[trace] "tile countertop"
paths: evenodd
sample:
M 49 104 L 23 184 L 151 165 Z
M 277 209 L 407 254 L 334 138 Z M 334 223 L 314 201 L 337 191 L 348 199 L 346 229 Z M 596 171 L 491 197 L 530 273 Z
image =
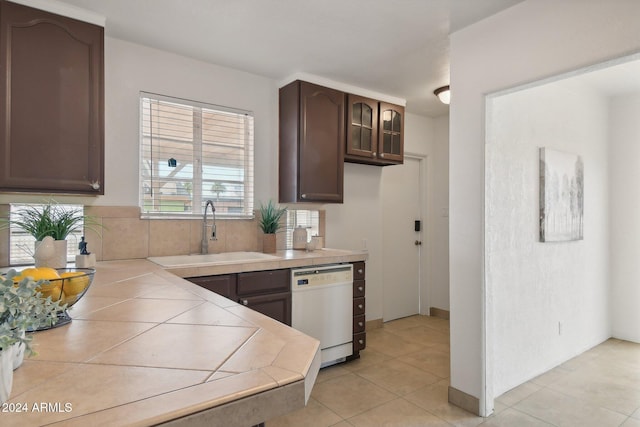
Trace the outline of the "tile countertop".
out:
M 34 334 L 34 345 L 38 355 L 25 360 L 22 366 L 15 371 L 11 399 L 1 407 L 0 424 L 16 426 L 56 425 L 73 426 L 99 425 L 104 426 L 190 425 L 204 422 L 208 426 L 245 426 L 255 424 L 303 407 L 312 387 L 320 365 L 319 342 L 285 325 L 175 276 L 195 272 L 176 271 L 172 273 L 147 260 L 98 262 L 94 282 L 88 292 L 69 312 L 74 321 L 67 325 Z M 250 266 L 239 264 L 220 266 L 221 270 L 197 267 L 194 275 L 231 273 L 230 268 L 238 272 L 365 260 L 366 252 L 321 250 L 312 252 L 296 251 L 277 252 L 279 258 Z

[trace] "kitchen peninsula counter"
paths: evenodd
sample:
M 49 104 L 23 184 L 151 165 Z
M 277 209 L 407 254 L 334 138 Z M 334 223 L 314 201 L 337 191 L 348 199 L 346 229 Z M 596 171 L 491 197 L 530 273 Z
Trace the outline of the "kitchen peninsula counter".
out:
M 11 398 L 0 415 L 0 424 L 16 426 L 56 425 L 75 426 L 142 426 L 162 424 L 173 425 L 250 426 L 303 407 L 315 380 L 320 364 L 318 341 L 263 315 L 182 279 L 147 260 L 99 262 L 94 282 L 88 292 L 69 312 L 73 320 L 70 324 L 34 334 L 35 349 L 39 354 L 28 359 L 15 371 Z M 300 257 L 285 253 L 279 263 L 297 263 Z M 315 262 L 311 253 L 297 254 L 308 257 L 304 265 Z M 338 258 L 328 257 L 324 259 L 335 263 Z M 337 257 L 349 255 L 334 253 Z

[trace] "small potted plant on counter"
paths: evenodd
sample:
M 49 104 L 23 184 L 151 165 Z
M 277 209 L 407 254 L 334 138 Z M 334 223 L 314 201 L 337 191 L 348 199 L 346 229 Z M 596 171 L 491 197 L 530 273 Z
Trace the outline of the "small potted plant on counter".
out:
M 0 278 L 0 403 L 7 401 L 10 395 L 13 379 L 13 370 L 21 365 L 25 354 L 28 356 L 34 353 L 31 344 L 32 336 L 26 332 L 33 331 L 44 326 L 51 326 L 57 322 L 57 313 L 65 308 L 60 302 L 53 302 L 50 297 L 45 299 L 38 289 L 43 281 L 36 282 L 28 277 L 15 282 L 16 270 L 10 270 L 7 275 Z
M 278 207 L 271 200 L 265 205 L 260 203 L 260 216 L 259 225 L 263 233 L 263 253 L 276 253 L 276 232 L 282 227 L 281 220 L 282 216 L 286 213 L 287 207 Z
M 36 241 L 34 252 L 35 263 L 36 267 L 44 266 L 55 268 L 64 268 L 67 263 L 67 243 L 66 239 L 69 234 L 85 227 L 93 230 L 101 225 L 92 218 L 84 215 L 82 208 L 70 208 L 58 204 L 50 199 L 45 205 L 26 205 L 17 209 L 9 218 L 3 220 L 3 228 L 13 225 L 18 227 L 34 237 Z

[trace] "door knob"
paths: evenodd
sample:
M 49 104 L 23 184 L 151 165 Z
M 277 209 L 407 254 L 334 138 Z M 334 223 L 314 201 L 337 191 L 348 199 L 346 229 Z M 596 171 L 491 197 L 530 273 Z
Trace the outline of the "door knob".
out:
M 416 240 L 414 244 L 417 246 L 423 245 L 422 244 L 422 242 L 418 240 Z

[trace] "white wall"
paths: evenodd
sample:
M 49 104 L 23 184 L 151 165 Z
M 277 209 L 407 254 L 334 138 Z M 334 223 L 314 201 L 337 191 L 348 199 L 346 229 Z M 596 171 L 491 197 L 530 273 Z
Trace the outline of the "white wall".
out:
M 59 202 L 81 203 L 87 205 L 114 206 L 138 206 L 138 188 L 139 92 L 144 91 L 253 111 L 255 119 L 255 199 L 262 202 L 270 198 L 277 200 L 278 190 L 277 166 L 278 162 L 278 83 L 271 79 L 199 61 L 167 52 L 107 37 L 105 41 L 105 195 L 96 197 L 55 196 Z M 381 167 L 345 164 L 345 204 L 317 206 L 327 209 L 327 247 L 362 249 L 364 238 L 370 252 L 367 275 L 367 319 L 382 319 L 381 273 L 383 266 L 381 255 L 381 232 L 382 228 L 380 189 Z M 405 125 L 407 149 L 417 153 L 428 154 L 434 137 L 432 119 L 415 115 L 407 114 Z M 18 201 L 42 202 L 42 196 L 26 195 L 0 195 L 0 204 Z
M 194 60 L 184 57 L 107 37 L 105 41 L 105 123 L 106 157 L 105 196 L 95 201 L 99 205 L 138 205 L 138 183 L 139 92 L 144 91 L 253 111 L 255 120 L 255 158 L 260 160 L 255 163 L 255 200 L 277 199 L 277 89 L 274 81 L 255 75 Z
M 255 200 L 277 199 L 277 151 L 278 139 L 277 116 L 277 86 L 273 80 L 243 72 L 206 63 L 185 57 L 112 38 L 105 37 L 105 196 L 89 197 L 55 196 L 57 201 L 106 206 L 137 206 L 139 195 L 138 189 L 139 133 L 139 93 L 144 91 L 253 111 L 255 118 L 255 159 L 262 159 L 255 164 Z M 42 201 L 42 196 L 17 195 L 1 195 L 0 202 L 29 201 Z
M 608 99 L 593 91 L 589 91 L 565 81 L 561 81 L 489 98 L 487 108 L 487 141 L 485 165 L 486 188 L 485 193 L 486 212 L 485 225 L 486 295 L 491 304 L 487 309 L 487 329 L 491 331 L 492 385 L 495 397 L 605 340 L 610 336 L 609 289 L 608 118 Z M 539 243 L 539 147 L 543 147 L 580 155 L 584 163 L 585 216 L 583 241 Z
M 138 207 L 139 189 L 139 102 L 140 90 L 252 111 L 255 119 L 255 201 L 277 200 L 278 190 L 277 174 L 278 156 L 278 89 L 274 80 L 240 71 L 210 64 L 167 52 L 107 37 L 105 43 L 105 195 L 95 197 L 54 195 L 55 200 L 62 203 L 75 203 L 95 206 Z M 41 203 L 48 195 L 19 195 L 9 194 L 0 196 L 0 203 L 26 202 Z M 147 256 L 147 250 L 127 251 L 123 252 L 110 250 L 107 258 L 126 256 Z M 257 244 L 234 245 L 236 251 L 245 246 L 251 247 Z M 136 240 L 143 242 L 148 237 L 145 233 Z M 108 239 L 103 240 L 103 247 L 110 247 Z
M 612 328 L 614 337 L 640 343 L 640 261 L 640 188 L 640 127 L 640 94 L 614 97 L 611 102 L 610 141 L 610 159 L 611 163 L 610 174 L 611 242 L 611 284 Z
M 382 252 L 384 227 L 395 227 L 395 224 L 385 224 L 382 217 L 382 206 L 384 201 L 381 197 L 383 173 L 381 167 L 345 163 L 345 192 L 343 205 L 323 205 L 327 212 L 327 246 L 348 249 L 363 249 L 365 245 L 369 252 L 366 275 L 367 291 L 366 318 L 372 320 L 383 318 L 382 282 L 384 263 Z M 446 193 L 446 181 L 447 166 L 442 164 L 448 142 L 442 128 L 448 122 L 446 118 L 434 119 L 407 113 L 405 120 L 405 151 L 424 156 L 427 162 L 426 206 L 424 215 L 427 220 L 427 236 L 435 235 L 435 238 L 427 238 L 427 255 L 424 259 L 427 276 L 424 299 L 429 304 L 429 290 L 436 270 L 440 281 L 437 295 L 448 294 L 448 285 L 442 278 L 446 274 L 442 270 L 446 268 L 442 260 L 446 255 L 446 242 L 448 238 L 432 231 L 437 222 L 430 221 L 433 216 L 430 199 L 432 194 L 438 194 L 441 203 L 443 193 Z M 437 123 L 440 127 L 440 133 L 436 135 Z M 438 264 L 434 266 L 433 258 L 439 260 Z M 447 309 L 449 305 L 443 306 L 438 308 Z
M 493 406 L 493 391 L 491 375 L 491 335 L 485 324 L 485 310 L 492 310 L 492 302 L 486 298 L 484 275 L 484 191 L 485 95 L 493 92 L 579 68 L 640 50 L 640 27 L 636 24 L 640 13 L 640 2 L 622 0 L 602 2 L 528 0 L 451 35 L 451 74 L 452 100 L 450 110 L 450 232 L 451 387 L 479 399 L 479 411 L 483 416 L 491 413 Z M 602 25 L 603 21 L 616 25 Z
M 430 228 L 429 241 L 432 255 L 428 289 L 429 293 L 428 301 L 430 306 L 444 310 L 449 310 L 449 167 L 449 115 L 444 115 L 434 119 L 435 134 L 432 155 L 429 164 L 429 168 L 431 172 L 429 189 L 431 198 L 428 219 Z
M 139 93 L 144 91 L 253 111 L 255 119 L 255 201 L 278 199 L 278 82 L 264 77 L 220 66 L 113 38 L 105 37 L 105 195 L 96 197 L 74 196 L 54 196 L 58 202 L 105 206 L 138 206 L 139 118 Z M 326 246 L 349 249 L 362 249 L 364 239 L 370 252 L 367 275 L 367 319 L 382 319 L 381 272 L 384 264 L 381 258 L 382 230 L 380 187 L 381 167 L 345 164 L 345 204 L 318 206 L 327 209 Z M 434 140 L 433 121 L 429 118 L 407 114 L 405 125 L 406 150 L 430 156 Z M 0 203 L 23 202 L 42 202 L 41 195 L 0 195 Z M 358 92 L 352 87 L 335 82 L 335 87 L 397 103 L 402 100 L 365 90 Z M 439 146 L 441 155 L 445 142 L 441 131 Z M 332 85 L 331 80 L 323 79 L 324 84 Z M 439 168 L 440 173 L 446 174 L 446 169 Z M 298 75 L 302 78 L 314 76 Z

